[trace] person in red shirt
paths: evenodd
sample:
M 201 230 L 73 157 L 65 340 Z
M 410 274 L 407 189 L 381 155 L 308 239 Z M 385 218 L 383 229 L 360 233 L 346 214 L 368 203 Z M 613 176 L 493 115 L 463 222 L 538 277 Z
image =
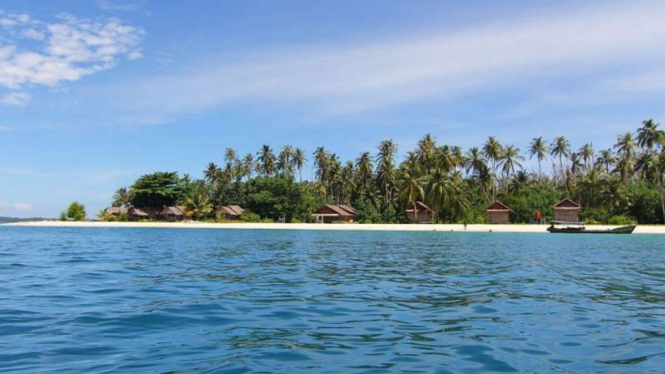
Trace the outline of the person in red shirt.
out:
M 536 210 L 534 217 L 536 222 L 539 224 L 543 223 L 542 222 L 542 212 L 540 210 Z

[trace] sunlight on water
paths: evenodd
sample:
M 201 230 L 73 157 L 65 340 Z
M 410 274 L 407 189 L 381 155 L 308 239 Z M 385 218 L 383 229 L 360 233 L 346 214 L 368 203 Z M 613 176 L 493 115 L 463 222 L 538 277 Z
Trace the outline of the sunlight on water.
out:
M 0 227 L 0 372 L 23 373 L 51 372 L 78 373 L 480 373 L 484 372 L 581 373 L 662 373 L 665 366 L 665 239 L 659 236 L 591 236 L 587 235 L 267 231 Z

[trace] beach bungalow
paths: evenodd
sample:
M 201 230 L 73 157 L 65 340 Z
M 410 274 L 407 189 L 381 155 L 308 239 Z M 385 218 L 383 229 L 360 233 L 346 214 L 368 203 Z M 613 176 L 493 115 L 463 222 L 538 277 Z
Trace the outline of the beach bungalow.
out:
M 326 204 L 317 210 L 313 215 L 316 223 L 331 223 L 335 222 L 346 223 L 351 223 L 355 222 L 356 212 L 353 208 L 346 205 L 336 204 Z
M 173 222 L 180 221 L 184 220 L 185 216 L 185 206 L 171 206 L 163 209 L 160 214 L 165 221 Z
M 510 223 L 510 215 L 513 211 L 507 206 L 499 201 L 496 201 L 486 209 L 487 219 L 489 224 L 506 224 Z
M 553 207 L 554 213 L 554 221 L 575 222 L 580 222 L 579 215 L 581 209 L 581 205 L 567 198 L 562 200 L 557 204 Z
M 224 219 L 231 220 L 236 220 L 240 218 L 240 217 L 245 211 L 243 208 L 238 205 L 229 205 L 227 206 L 223 206 L 219 209 L 217 213 L 223 215 Z
M 407 217 L 408 215 L 409 220 L 415 223 L 430 223 L 435 216 L 435 212 L 430 208 L 422 202 L 418 201 L 415 204 L 410 206 L 406 211 Z
M 161 209 L 152 207 L 145 207 L 141 208 L 135 207 L 130 207 L 128 210 L 128 217 L 130 221 L 137 221 L 144 220 L 155 219 L 160 216 Z
M 106 209 L 106 214 L 118 217 L 119 216 L 122 214 L 128 214 L 128 211 L 129 209 L 125 207 L 110 207 Z

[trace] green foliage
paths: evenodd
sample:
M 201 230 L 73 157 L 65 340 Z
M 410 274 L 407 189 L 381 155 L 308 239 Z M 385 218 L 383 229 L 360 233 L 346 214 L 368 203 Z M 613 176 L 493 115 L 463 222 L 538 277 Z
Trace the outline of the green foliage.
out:
M 382 216 L 373 204 L 366 200 L 359 200 L 355 202 L 355 207 L 357 214 L 356 218 L 359 223 L 383 223 L 384 221 Z
M 612 225 L 630 225 L 635 223 L 634 220 L 633 220 L 628 217 L 621 215 L 615 215 L 611 217 L 610 217 L 607 222 Z
M 562 199 L 564 193 L 554 188 L 550 185 L 528 185 L 520 188 L 520 190 L 503 198 L 502 202 L 511 208 L 515 212 L 511 216 L 511 220 L 516 223 L 530 223 L 536 211 L 540 210 L 546 220 L 553 220 L 553 206 Z
M 156 173 L 144 175 L 135 181 L 131 188 L 131 204 L 140 207 L 154 207 L 161 208 L 165 206 L 171 206 L 183 200 L 187 189 L 187 183 L 183 183 L 176 172 L 156 172 Z
M 66 212 L 66 217 L 75 221 L 80 221 L 84 219 L 85 219 L 86 215 L 85 206 L 82 204 L 78 202 L 74 202 L 69 205 L 69 206 Z
M 62 221 L 67 221 L 67 217 L 66 212 L 61 212 L 60 217 L 59 215 L 59 220 Z
M 248 192 L 247 197 L 247 208 L 253 212 L 264 218 L 271 219 L 276 221 L 283 217 L 286 222 L 292 222 L 293 217 L 297 217 L 302 220 L 309 215 L 316 207 L 309 205 L 316 200 L 307 197 L 306 192 L 299 184 L 295 183 L 293 177 L 283 175 L 273 177 L 267 177 L 263 176 L 250 180 L 247 187 Z
M 250 212 L 245 212 L 240 216 L 240 220 L 246 222 L 259 222 L 261 221 L 261 217 L 257 214 Z

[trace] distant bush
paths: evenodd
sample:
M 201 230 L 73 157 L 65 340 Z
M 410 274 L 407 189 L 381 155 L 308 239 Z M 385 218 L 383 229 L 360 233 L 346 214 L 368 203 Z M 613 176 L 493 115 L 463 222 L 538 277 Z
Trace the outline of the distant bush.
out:
M 114 222 L 118 220 L 116 216 L 111 214 L 108 214 L 103 217 L 104 222 L 105 221 L 110 222 Z
M 69 205 L 69 206 L 66 212 L 66 218 L 69 218 L 75 221 L 80 221 L 86 218 L 86 212 L 85 207 L 84 205 L 78 202 L 74 202 Z
M 250 212 L 246 212 L 240 215 L 240 220 L 244 221 L 245 222 L 259 222 L 261 221 L 261 217 L 257 214 Z
M 118 215 L 117 220 L 121 222 L 125 222 L 129 221 L 129 218 L 128 213 L 122 213 Z
M 613 215 L 608 221 L 608 223 L 612 225 L 629 225 L 634 224 L 634 220 L 633 220 L 628 217 L 621 215 Z

